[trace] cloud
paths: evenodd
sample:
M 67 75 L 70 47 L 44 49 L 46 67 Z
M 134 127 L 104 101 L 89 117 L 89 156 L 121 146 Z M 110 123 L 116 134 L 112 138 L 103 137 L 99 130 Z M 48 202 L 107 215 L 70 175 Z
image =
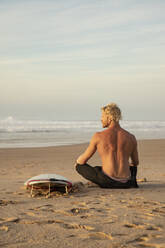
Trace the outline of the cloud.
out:
M 123 32 L 122 27 L 126 30 L 131 29 L 134 25 L 143 29 L 144 25 L 149 25 L 149 23 L 156 20 L 156 18 L 160 19 L 164 15 L 163 11 L 162 4 L 154 4 L 152 1 L 151 4 L 137 4 L 136 0 L 132 5 L 130 1 L 125 1 L 123 6 L 122 1 L 117 1 L 120 8 L 116 8 L 112 1 L 102 1 L 103 3 L 99 1 L 77 1 L 68 1 L 61 1 L 61 4 L 56 1 L 48 1 L 13 1 L 14 5 L 10 2 L 1 10 L 0 21 L 0 29 L 2 34 L 0 45 L 7 45 L 12 48 L 19 46 L 25 48 L 33 46 L 39 46 L 44 47 L 44 45 L 55 44 L 55 46 L 67 46 L 68 43 L 72 44 L 76 43 L 78 46 L 81 42 L 81 40 L 86 41 L 86 44 L 90 43 L 90 39 L 85 39 L 86 35 L 88 38 L 92 35 L 100 36 L 109 34 L 108 37 L 111 41 L 111 37 L 116 30 Z
M 6 4 L 1 4 L 0 15 L 0 29 L 1 33 L 0 48 L 0 64 L 6 65 L 31 64 L 40 64 L 53 63 L 59 67 L 72 66 L 85 68 L 89 67 L 89 70 L 99 68 L 101 69 L 106 67 L 120 65 L 124 63 L 128 64 L 132 63 L 139 64 L 142 57 L 148 63 L 153 63 L 152 60 L 147 59 L 147 54 L 152 53 L 153 56 L 160 59 L 155 59 L 155 63 L 162 64 L 163 58 L 161 54 L 164 47 L 165 31 L 165 24 L 160 20 L 164 18 L 163 3 L 159 2 L 150 1 L 150 3 L 139 1 L 122 1 L 72 1 L 41 1 L 6 1 Z
M 0 31 L 1 35 L 0 44 L 0 76 L 3 82 L 3 86 L 0 93 L 0 99 L 12 99 L 11 103 L 17 102 L 19 104 L 19 92 L 23 93 L 25 88 L 27 91 L 26 104 L 32 95 L 34 104 L 36 98 L 40 103 L 43 100 L 44 92 L 46 92 L 47 101 L 53 101 L 55 93 L 59 103 L 63 95 L 69 93 L 66 99 L 69 99 L 69 94 L 73 95 L 75 91 L 84 94 L 88 86 L 88 97 L 93 96 L 95 100 L 106 97 L 111 93 L 114 99 L 123 99 L 131 88 L 131 93 L 136 92 L 139 99 L 141 94 L 141 89 L 137 89 L 139 85 L 144 85 L 145 93 L 150 85 L 156 87 L 157 82 L 157 97 L 161 86 L 164 81 L 165 33 L 165 18 L 164 13 L 165 5 L 165 1 L 157 0 L 144 1 L 140 0 L 118 0 L 114 1 L 108 0 L 62 0 L 58 1 L 46 0 L 15 0 L 11 1 L 7 0 L 0 1 Z M 160 91 L 161 99 L 164 99 L 162 95 L 163 90 Z M 24 102 L 24 96 L 20 101 Z

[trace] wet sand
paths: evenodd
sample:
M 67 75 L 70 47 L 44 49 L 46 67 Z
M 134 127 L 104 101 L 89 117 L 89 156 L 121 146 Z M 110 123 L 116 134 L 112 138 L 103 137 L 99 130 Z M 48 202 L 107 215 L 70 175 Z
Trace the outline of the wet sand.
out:
M 87 144 L 68 146 L 41 148 L 0 149 L 0 189 L 1 193 L 0 198 L 0 247 L 12 247 L 10 248 L 22 247 L 26 248 L 33 247 L 56 247 L 60 248 L 77 247 L 105 247 L 109 248 L 132 247 L 142 247 L 165 248 L 165 192 L 165 139 L 160 140 L 144 140 L 138 141 L 140 164 L 138 170 L 139 189 L 102 189 L 96 186 L 87 186 L 86 180 L 76 173 L 73 166 L 77 157 L 85 150 Z M 26 191 L 23 184 L 30 177 L 46 173 L 54 173 L 62 175 L 68 178 L 74 182 L 81 181 L 86 185 L 81 187 L 75 192 L 61 196 L 53 196 L 49 199 L 42 196 L 33 198 Z M 92 165 L 100 165 L 100 160 L 97 154 L 88 162 Z

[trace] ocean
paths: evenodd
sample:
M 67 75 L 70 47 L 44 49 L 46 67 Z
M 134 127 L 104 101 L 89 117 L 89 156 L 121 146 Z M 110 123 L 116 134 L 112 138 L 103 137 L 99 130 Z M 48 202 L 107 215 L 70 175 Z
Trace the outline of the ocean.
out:
M 103 131 L 102 126 L 100 121 L 61 121 L 39 120 L 20 120 L 10 116 L 5 119 L 0 119 L 0 148 L 5 148 L 28 147 L 41 147 L 56 146 L 76 144 L 84 143 L 89 142 L 94 132 Z M 119 122 L 123 128 L 135 135 L 137 139 L 160 139 L 165 138 L 165 121 L 124 121 Z

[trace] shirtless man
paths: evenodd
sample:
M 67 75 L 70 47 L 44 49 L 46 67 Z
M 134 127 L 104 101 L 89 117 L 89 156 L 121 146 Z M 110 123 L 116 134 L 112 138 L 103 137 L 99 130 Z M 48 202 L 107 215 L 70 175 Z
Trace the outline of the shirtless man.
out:
M 78 158 L 75 165 L 76 171 L 85 178 L 90 181 L 98 185 L 103 188 L 123 188 L 138 187 L 136 180 L 137 168 L 138 163 L 139 165 L 137 146 L 137 142 L 135 137 L 127 131 L 120 127 L 119 121 L 121 118 L 121 112 L 119 108 L 116 104 L 112 103 L 102 108 L 102 115 L 101 120 L 103 128 L 108 128 L 105 130 L 94 134 L 86 151 L 81 155 Z M 101 158 L 102 162 L 102 166 L 97 166 L 93 167 L 86 163 L 92 156 L 96 151 L 97 150 Z M 132 159 L 130 164 L 129 159 Z

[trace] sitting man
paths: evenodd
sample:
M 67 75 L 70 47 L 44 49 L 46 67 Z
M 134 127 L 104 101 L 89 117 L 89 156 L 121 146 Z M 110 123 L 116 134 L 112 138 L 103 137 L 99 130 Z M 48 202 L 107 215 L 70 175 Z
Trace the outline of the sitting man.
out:
M 75 165 L 76 171 L 86 179 L 98 185 L 103 188 L 125 188 L 138 187 L 136 180 L 137 169 L 137 165 L 139 164 L 136 138 L 132 134 L 120 127 L 119 121 L 121 118 L 121 112 L 119 108 L 116 104 L 112 103 L 102 108 L 102 116 L 101 120 L 103 128 L 108 128 L 105 130 L 94 134 L 86 151 L 81 155 L 78 158 Z M 92 156 L 96 151 L 97 150 L 101 158 L 102 166 L 97 166 L 93 167 L 86 163 Z M 131 159 L 131 163 L 129 163 L 129 159 Z

